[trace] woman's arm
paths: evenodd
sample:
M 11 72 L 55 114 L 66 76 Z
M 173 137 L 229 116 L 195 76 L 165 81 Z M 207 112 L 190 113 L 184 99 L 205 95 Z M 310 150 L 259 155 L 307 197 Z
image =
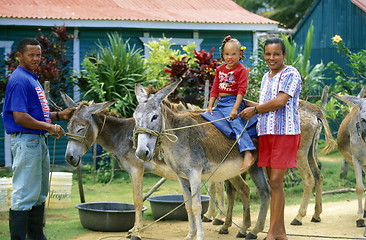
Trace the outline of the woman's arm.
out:
M 262 113 L 274 111 L 281 108 L 285 106 L 288 100 L 291 96 L 283 92 L 279 92 L 278 96 L 275 98 L 263 104 L 257 104 L 253 106 L 245 108 L 239 115 L 240 116 L 246 119 L 248 119 L 258 113 Z

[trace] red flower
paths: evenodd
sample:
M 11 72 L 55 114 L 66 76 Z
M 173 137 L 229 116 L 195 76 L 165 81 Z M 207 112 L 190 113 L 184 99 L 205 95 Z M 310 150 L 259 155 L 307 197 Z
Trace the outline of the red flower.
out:
M 231 36 L 229 35 L 227 36 L 226 36 L 225 40 L 227 41 L 231 39 Z

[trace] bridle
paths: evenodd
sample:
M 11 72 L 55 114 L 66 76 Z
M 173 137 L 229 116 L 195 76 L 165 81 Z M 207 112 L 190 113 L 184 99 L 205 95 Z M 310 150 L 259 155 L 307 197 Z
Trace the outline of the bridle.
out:
M 90 143 L 89 142 L 86 137 L 86 135 L 91 124 L 90 123 L 91 118 L 90 120 L 89 118 L 89 123 L 86 128 L 85 132 L 83 136 L 81 135 L 69 133 L 66 133 L 68 137 L 68 140 L 72 140 L 77 141 L 83 143 L 87 150 L 94 142 L 94 141 Z M 102 127 L 100 130 L 99 132 L 98 130 L 97 136 L 97 138 L 102 131 L 103 131 L 105 124 L 107 115 L 104 115 L 104 119 Z

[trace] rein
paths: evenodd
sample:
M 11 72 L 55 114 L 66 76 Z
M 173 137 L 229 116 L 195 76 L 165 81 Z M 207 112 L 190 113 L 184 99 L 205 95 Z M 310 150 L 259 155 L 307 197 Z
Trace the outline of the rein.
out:
M 75 134 L 70 133 L 66 133 L 66 135 L 68 136 L 68 140 L 69 139 L 81 142 L 88 148 L 90 147 L 92 143 L 89 143 L 86 138 L 86 134 L 91 124 L 89 123 L 87 126 L 86 130 L 83 136 Z M 103 131 L 106 121 L 106 115 L 104 115 L 104 118 L 102 127 L 100 131 L 98 132 L 97 136 L 97 138 L 102 131 Z

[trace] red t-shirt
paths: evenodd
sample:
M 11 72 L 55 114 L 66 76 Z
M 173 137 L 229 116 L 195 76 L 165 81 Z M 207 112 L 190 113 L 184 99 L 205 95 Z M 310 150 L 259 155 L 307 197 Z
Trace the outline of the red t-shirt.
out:
M 234 95 L 238 95 L 239 94 L 244 96 L 245 95 L 248 83 L 248 72 L 246 68 L 242 64 L 238 64 L 235 68 L 231 69 L 227 69 L 225 63 L 216 68 L 215 78 L 211 90 L 210 97 L 218 97 L 219 93 L 226 93 Z

